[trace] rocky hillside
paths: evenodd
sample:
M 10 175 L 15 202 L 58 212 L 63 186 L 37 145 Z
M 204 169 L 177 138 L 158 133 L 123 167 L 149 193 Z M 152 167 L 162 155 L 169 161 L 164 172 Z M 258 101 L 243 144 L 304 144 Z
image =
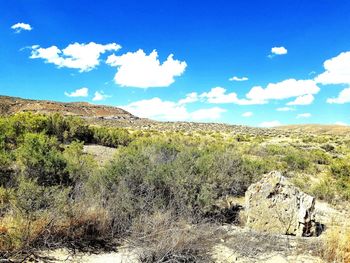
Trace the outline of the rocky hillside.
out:
M 9 115 L 21 112 L 50 113 L 60 113 L 67 116 L 79 116 L 86 119 L 89 123 L 104 126 L 130 128 L 140 130 L 174 131 L 191 132 L 205 131 L 230 133 L 237 134 L 247 134 L 269 136 L 273 136 L 297 134 L 305 134 L 350 135 L 350 127 L 338 125 L 321 125 L 315 124 L 282 126 L 274 129 L 250 127 L 239 125 L 232 125 L 220 123 L 175 122 L 160 122 L 138 117 L 120 108 L 116 107 L 101 105 L 96 105 L 85 102 L 75 102 L 69 103 L 41 100 L 34 100 L 5 96 L 0 96 L 0 115 Z
M 43 113 L 45 114 L 50 113 L 54 113 L 58 112 L 64 115 L 80 116 L 86 118 L 125 119 L 130 120 L 139 119 L 128 112 L 120 108 L 108 106 L 99 105 L 95 105 L 85 102 L 80 102 L 66 103 L 50 101 L 33 100 L 18 98 L 16 97 L 0 96 L 0 115 L 9 115 L 14 114 L 20 112 L 28 112 Z

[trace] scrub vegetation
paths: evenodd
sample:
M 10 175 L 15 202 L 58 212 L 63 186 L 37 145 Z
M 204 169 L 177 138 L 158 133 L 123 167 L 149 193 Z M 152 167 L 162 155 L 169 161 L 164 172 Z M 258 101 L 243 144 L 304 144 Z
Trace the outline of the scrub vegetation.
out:
M 213 226 L 227 222 L 239 224 L 239 218 L 234 211 L 239 207 L 223 207 L 217 205 L 218 201 L 230 197 L 242 197 L 250 184 L 259 180 L 262 175 L 273 170 L 280 170 L 304 191 L 330 203 L 335 204 L 350 200 L 350 138 L 345 136 L 297 134 L 277 135 L 271 130 L 270 134 L 233 134 L 229 132 L 156 130 L 143 131 L 123 128 L 103 127 L 87 123 L 79 117 L 64 117 L 58 114 L 48 115 L 23 113 L 0 118 L 0 256 L 4 258 L 25 257 L 36 249 L 66 247 L 75 249 L 93 247 L 113 247 L 125 240 L 137 247 L 145 248 L 141 258 L 142 262 L 202 262 L 208 259 L 207 253 L 219 235 L 213 230 Z M 102 165 L 91 155 L 84 152 L 84 145 L 94 144 L 117 148 L 114 158 Z M 329 247 L 328 254 L 324 257 L 338 259 L 342 256 L 348 261 L 349 242 L 331 242 L 336 248 Z M 348 232 L 343 234 L 347 241 L 349 236 Z

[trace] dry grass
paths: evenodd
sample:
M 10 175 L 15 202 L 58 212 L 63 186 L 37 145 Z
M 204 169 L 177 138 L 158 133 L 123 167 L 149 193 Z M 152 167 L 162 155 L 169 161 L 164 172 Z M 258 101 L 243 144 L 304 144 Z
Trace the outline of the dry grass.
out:
M 170 212 L 158 212 L 150 216 L 143 217 L 136 221 L 132 228 L 132 233 L 127 242 L 140 251 L 139 255 L 141 262 L 170 262 L 174 263 L 181 262 L 210 262 L 210 252 L 212 248 L 217 242 L 219 235 L 214 232 L 214 228 L 207 225 L 201 225 L 199 224 L 194 226 L 189 224 L 184 220 L 173 218 Z
M 327 231 L 325 237 L 324 246 L 323 257 L 330 262 L 345 263 L 350 263 L 350 226 L 348 222 L 346 225 L 339 227 L 335 227 Z

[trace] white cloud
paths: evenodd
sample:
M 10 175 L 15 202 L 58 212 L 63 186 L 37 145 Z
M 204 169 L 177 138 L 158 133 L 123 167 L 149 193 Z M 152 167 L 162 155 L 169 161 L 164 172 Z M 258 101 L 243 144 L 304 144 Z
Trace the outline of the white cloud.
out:
M 259 124 L 259 127 L 266 127 L 264 128 L 273 127 L 280 126 L 282 125 L 279 121 L 275 120 L 273 121 L 269 121 L 263 122 Z
M 102 101 L 110 97 L 112 97 L 103 93 L 105 92 L 102 91 L 98 92 L 100 91 L 96 91 L 92 100 L 95 101 Z
M 180 99 L 178 103 L 181 104 L 186 104 L 196 102 L 199 100 L 199 97 L 197 93 L 196 92 L 192 92 L 192 93 L 187 94 L 185 98 L 184 99 Z
M 35 59 L 39 58 L 44 59 L 46 63 L 50 63 L 54 64 L 60 68 L 64 67 L 76 69 L 79 69 L 80 72 L 85 72 L 89 71 L 93 69 L 100 64 L 100 55 L 108 51 L 115 51 L 120 50 L 121 46 L 115 43 L 106 44 L 106 45 L 91 42 L 87 44 L 74 43 L 69 45 L 65 48 L 61 50 L 57 46 L 52 46 L 47 48 L 43 48 L 38 45 L 32 46 L 32 50 L 30 58 Z
M 300 113 L 302 114 L 298 114 L 297 117 L 298 118 L 308 118 L 312 116 L 310 113 Z
M 14 33 L 19 33 L 23 30 L 27 31 L 31 31 L 32 29 L 31 25 L 26 23 L 17 23 L 13 25 L 12 24 L 11 29 L 12 29 L 16 32 Z
M 237 94 L 233 92 L 231 93 L 227 93 L 226 95 L 226 89 L 221 87 L 214 87 L 216 88 L 212 88 L 209 92 L 202 93 L 200 96 L 201 98 L 205 98 L 207 99 L 209 103 L 233 103 L 238 100 L 237 95 Z
M 184 120 L 189 119 L 190 115 L 184 105 L 179 105 L 178 103 L 170 101 L 162 101 L 160 98 L 156 97 L 155 98 L 133 102 L 125 106 L 120 106 L 124 109 L 139 117 L 155 119 L 162 120 Z
M 161 64 L 158 58 L 158 54 L 156 50 L 154 50 L 148 55 L 141 49 L 133 53 L 129 52 L 120 56 L 117 56 L 113 54 L 109 56 L 106 62 L 109 65 L 117 67 L 117 72 L 114 78 L 115 82 L 121 86 L 141 88 L 158 87 L 166 87 L 170 85 L 175 81 L 173 77 L 181 76 L 184 72 L 187 65 L 185 61 L 173 60 L 173 54 L 169 55 L 165 61 Z
M 196 120 L 216 120 L 221 118 L 221 114 L 225 112 L 226 112 L 226 110 L 222 108 L 217 107 L 213 107 L 213 108 L 204 109 L 200 109 L 195 111 L 191 113 L 191 119 Z
M 254 100 L 240 99 L 238 98 L 236 93 L 234 92 L 230 93 L 226 93 L 226 89 L 221 87 L 214 87 L 216 88 L 212 88 L 209 92 L 205 92 L 200 95 L 200 98 L 205 99 L 210 103 L 216 104 L 233 103 L 240 105 L 245 105 L 262 104 L 266 103 L 266 101 L 260 100 Z
M 184 104 L 180 104 L 180 100 L 178 103 L 170 101 L 164 101 L 157 97 L 155 98 L 133 102 L 125 106 L 119 106 L 125 110 L 126 110 L 139 117 L 148 118 L 157 120 L 170 121 L 183 121 L 187 120 L 204 121 L 216 120 L 220 118 L 222 113 L 226 112 L 226 110 L 218 107 L 216 107 L 205 109 L 201 109 L 191 112 L 187 110 Z
M 289 79 L 276 83 L 269 83 L 266 88 L 259 86 L 255 86 L 246 94 L 246 98 L 239 99 L 235 92 L 227 93 L 226 89 L 222 87 L 218 87 L 212 88 L 209 92 L 205 92 L 199 95 L 199 99 L 205 100 L 209 103 L 217 104 L 232 103 L 239 105 L 250 105 L 265 104 L 272 100 L 280 100 L 297 97 L 294 101 L 288 103 L 287 105 L 306 105 L 311 104 L 314 99 L 313 94 L 317 94 L 320 90 L 315 81 L 311 80 L 302 80 Z
M 77 89 L 77 90 L 70 93 L 66 92 L 64 92 L 65 95 L 69 97 L 87 97 L 88 95 L 88 88 L 84 87 L 80 89 Z
M 285 47 L 281 46 L 282 47 L 272 47 L 271 50 L 271 54 L 268 56 L 271 58 L 277 55 L 284 55 L 288 53 L 288 51 Z
M 327 103 L 334 104 L 339 104 L 350 103 L 350 87 L 344 89 L 339 93 L 338 97 L 334 98 L 329 98 L 327 99 Z
M 337 56 L 332 58 L 325 61 L 323 65 L 324 65 L 325 72 L 324 72 L 316 77 L 315 80 L 317 82 L 325 85 L 330 84 L 350 84 L 350 51 L 346 52 L 342 52 Z
M 280 107 L 282 108 L 278 108 L 275 110 L 280 111 L 295 111 L 295 109 L 290 107 Z
M 241 115 L 244 117 L 249 117 L 253 116 L 253 113 L 251 112 L 246 112 Z
M 240 77 L 234 76 L 230 78 L 229 77 L 229 81 L 236 81 L 240 82 L 243 81 L 247 81 L 248 79 L 248 77 Z
M 311 94 L 307 94 L 305 95 L 299 96 L 293 101 L 287 103 L 287 105 L 308 105 L 312 104 L 312 103 L 314 100 L 314 96 Z
M 348 126 L 348 124 L 340 121 L 338 121 L 334 123 L 336 124 L 334 125 L 344 126 Z
M 286 99 L 294 97 L 297 97 L 309 94 L 317 94 L 320 90 L 320 89 L 313 80 L 304 80 L 289 79 L 276 83 L 269 83 L 266 88 L 260 86 L 256 86 L 251 89 L 246 95 L 247 98 L 254 101 L 263 101 L 275 99 L 276 100 Z

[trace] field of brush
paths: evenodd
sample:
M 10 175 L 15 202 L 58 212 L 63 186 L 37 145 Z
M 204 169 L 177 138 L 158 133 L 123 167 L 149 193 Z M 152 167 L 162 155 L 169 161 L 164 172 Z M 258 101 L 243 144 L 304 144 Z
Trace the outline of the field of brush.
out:
M 209 260 L 208 251 L 220 240 L 220 234 L 215 232 L 218 226 L 228 224 L 242 227 L 244 223 L 235 205 L 225 205 L 224 200 L 240 200 L 249 186 L 260 179 L 262 175 L 274 170 L 280 171 L 303 191 L 332 206 L 340 211 L 348 209 L 350 194 L 350 137 L 345 133 L 320 132 L 289 129 L 261 129 L 238 126 L 180 123 L 159 123 L 147 129 L 109 127 L 102 123 L 89 124 L 76 117 L 65 117 L 58 115 L 38 115 L 26 113 L 0 118 L 0 257 L 19 261 L 41 249 L 65 248 L 86 250 L 115 249 L 124 242 L 143 249 L 139 259 L 144 262 L 204 262 Z M 350 231 L 343 228 L 329 233 L 322 241 L 323 251 L 320 255 L 328 261 L 349 262 L 350 240 Z

